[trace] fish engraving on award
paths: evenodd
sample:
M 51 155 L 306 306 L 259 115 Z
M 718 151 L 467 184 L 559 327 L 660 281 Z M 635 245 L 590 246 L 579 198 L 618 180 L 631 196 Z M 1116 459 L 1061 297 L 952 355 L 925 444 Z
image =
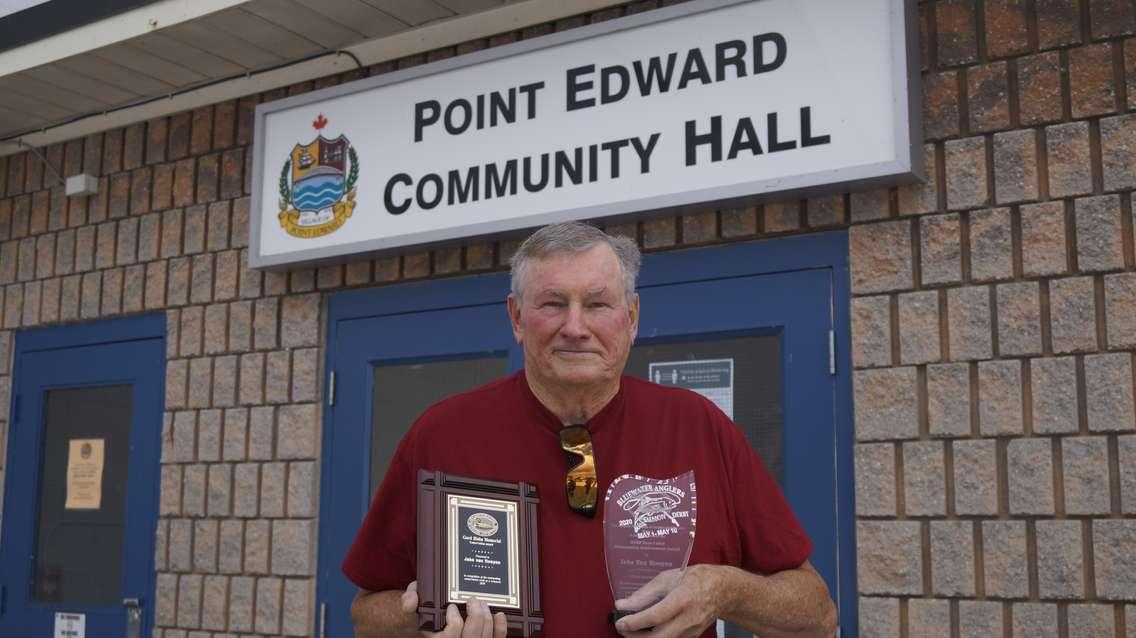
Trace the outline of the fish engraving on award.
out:
M 419 605 L 419 628 L 438 631 L 444 628 L 446 607 L 451 603 L 462 606 L 473 596 L 488 604 L 492 610 L 505 612 L 510 637 L 528 638 L 541 635 L 543 615 L 540 603 L 538 532 L 538 500 L 535 487 L 525 483 L 508 483 L 475 479 L 420 469 L 418 476 L 418 543 L 417 566 Z
M 604 536 L 606 568 L 616 607 L 611 615 L 612 621 L 645 610 L 661 600 L 679 584 L 688 562 L 695 535 L 697 519 L 697 500 L 694 471 L 689 471 L 671 479 L 659 480 L 628 474 L 616 477 L 607 491 L 604 502 Z

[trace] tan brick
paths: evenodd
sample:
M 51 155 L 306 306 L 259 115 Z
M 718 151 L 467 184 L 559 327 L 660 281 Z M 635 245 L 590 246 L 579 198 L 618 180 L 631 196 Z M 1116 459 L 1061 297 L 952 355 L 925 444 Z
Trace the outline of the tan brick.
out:
M 970 216 L 971 277 L 975 281 L 986 281 L 1000 279 L 1007 279 L 1013 276 L 1012 255 L 1012 239 L 1010 215 L 1008 208 L 973 211 Z
M 857 367 L 890 365 L 891 358 L 890 300 L 887 295 L 869 297 L 859 297 L 851 299 L 852 364 Z
M 219 251 L 228 248 L 230 209 L 230 201 L 221 201 L 210 204 L 207 210 L 206 249 L 210 251 Z
M 948 327 L 950 354 L 951 359 L 956 361 L 989 358 L 992 354 L 992 333 L 989 288 L 984 286 L 961 287 L 948 290 Z
M 201 252 L 205 249 L 207 206 L 203 205 L 185 207 L 184 214 L 183 246 L 185 254 L 192 254 Z
M 229 304 L 228 312 L 229 320 L 228 332 L 229 346 L 232 350 L 237 352 L 249 350 L 251 346 L 252 324 L 252 301 L 243 301 Z
M 312 269 L 303 269 L 301 270 L 294 270 L 288 273 L 289 281 L 288 291 L 295 293 L 298 292 L 308 292 L 315 289 L 315 271 Z M 429 254 L 423 252 L 426 256 L 428 261 Z M 427 276 L 428 271 L 420 276 Z
M 291 389 L 293 401 L 316 401 L 320 381 L 319 372 L 319 352 L 317 348 L 306 348 L 293 351 L 292 366 L 292 385 Z
M 256 633 L 274 634 L 279 632 L 281 609 L 281 597 L 282 581 L 278 578 L 258 578 L 256 589 L 255 624 Z
M 315 458 L 319 445 L 319 406 L 315 404 L 281 406 L 278 416 L 278 429 L 276 446 L 278 458 L 284 459 Z
M 289 463 L 287 494 L 287 515 L 291 518 L 302 518 L 317 516 L 316 492 L 317 486 L 317 472 L 315 462 L 307 461 Z
M 959 140 L 948 140 L 945 145 L 947 205 L 950 210 L 979 207 L 987 204 L 989 199 L 986 166 L 985 137 L 973 137 Z
M 192 259 L 190 297 L 191 303 L 209 303 L 213 298 L 212 292 L 213 288 L 213 254 L 195 255 Z
M 1136 115 L 1126 115 L 1104 118 L 1100 122 L 1101 149 L 1103 172 L 1103 187 L 1107 191 L 1136 188 Z
M 1028 596 L 1029 587 L 1026 529 L 1026 522 L 1018 520 L 988 520 L 981 523 L 982 527 L 985 593 L 988 597 L 999 598 L 1023 598 Z
M 172 305 L 183 305 L 188 302 L 190 267 L 190 258 L 182 258 L 168 259 L 167 294 L 167 304 Z
M 1030 603 L 1014 603 L 1012 607 L 1013 629 L 1013 638 L 1058 638 L 1058 617 L 1056 604 L 1038 603 Z
M 273 458 L 273 445 L 275 438 L 275 408 L 270 406 L 250 408 L 249 440 L 249 459 L 265 460 Z
M 877 440 L 915 438 L 918 433 L 916 390 L 916 372 L 913 367 L 857 371 L 853 373 L 855 404 L 855 421 L 858 440 Z
M 1054 514 L 1053 473 L 1051 443 L 1049 439 L 1015 439 L 1009 441 L 1007 451 L 1007 470 L 1009 482 L 1009 508 L 1012 515 L 1050 515 Z
M 170 521 L 170 534 L 169 557 L 170 569 L 174 571 L 187 572 L 192 570 L 192 537 L 193 521 L 188 519 L 178 519 Z
M 197 452 L 197 459 L 203 461 L 220 461 L 221 431 L 221 410 L 201 410 L 198 414 L 197 427 L 198 431 Z
M 845 223 L 844 197 L 840 195 L 808 199 L 807 206 L 807 220 L 809 228 L 817 228 L 830 226 L 841 225 Z
M 157 577 L 155 615 L 155 621 L 158 625 L 167 626 L 173 626 L 177 621 L 177 593 L 178 575 L 169 573 L 158 573 Z
M 246 459 L 246 444 L 248 428 L 248 410 L 243 408 L 225 409 L 223 425 L 223 459 L 229 461 Z
M 69 274 L 74 272 L 76 231 L 73 229 L 68 229 L 55 234 L 56 240 L 54 270 L 55 274 L 62 275 Z M 3 261 L 3 253 L 0 251 L 0 261 Z
M 1087 355 L 1084 360 L 1087 412 L 1089 429 L 1093 431 L 1130 431 L 1136 429 L 1136 417 L 1134 417 L 1131 355 L 1127 353 Z
M 1136 513 L 1136 436 L 1130 435 L 1118 436 L 1119 467 L 1121 502 L 1121 511 L 1127 514 Z
M 957 282 L 961 280 L 961 235 L 959 218 L 957 214 L 926 216 L 920 220 L 920 227 L 922 282 L 928 284 Z
M 277 298 L 256 299 L 253 323 L 253 332 L 254 338 L 253 345 L 255 349 L 273 348 L 277 347 L 277 316 L 279 303 Z
M 343 286 L 343 265 L 337 264 L 317 268 L 317 288 L 323 289 L 337 288 Z M 456 247 L 437 251 L 438 272 L 449 274 L 459 272 L 461 268 L 461 247 Z
M 268 573 L 270 540 L 270 522 L 266 520 L 250 520 L 246 522 L 245 547 L 245 556 L 244 573 L 249 574 L 263 574 Z
M 1071 356 L 1054 358 L 1034 359 L 1030 361 L 1032 391 L 1033 425 L 1034 432 L 1040 434 L 1072 433 L 1078 431 L 1078 401 L 1076 389 L 1076 372 L 1075 361 Z
M 1111 507 L 1109 480 L 1107 440 L 1103 437 L 1068 437 L 1061 439 L 1064 472 L 1065 512 L 1072 515 L 1109 514 Z
M 1034 131 L 1028 129 L 999 133 L 994 136 L 994 163 L 996 200 L 998 204 L 1012 203 L 1038 199 L 1038 177 L 1036 135 Z
M 182 228 L 185 212 L 181 209 L 171 209 L 162 213 L 162 220 L 160 246 L 160 256 L 165 258 L 178 256 L 182 254 Z
M 177 615 L 177 626 L 184 628 L 196 628 L 200 626 L 200 615 L 202 580 L 202 575 L 187 575 L 179 576 Z
M 721 233 L 724 238 L 729 238 L 755 235 L 757 231 L 757 211 L 755 207 L 725 210 L 721 212 Z M 381 279 L 377 272 L 375 277 Z M 378 270 L 378 262 L 375 269 Z
M 244 524 L 241 520 L 227 519 L 220 521 L 218 572 L 225 574 L 238 574 L 242 572 Z
M 264 353 L 253 353 L 240 356 L 240 403 L 245 404 L 258 404 L 263 402 Z
M 166 367 L 165 398 L 165 409 L 173 409 L 184 407 L 186 396 L 186 385 L 188 378 L 188 360 L 181 359 L 168 361 Z
M 932 516 L 946 514 L 944 449 L 942 441 L 918 441 L 903 443 L 905 512 L 910 516 Z
M 226 608 L 228 597 L 227 585 L 228 578 L 220 576 L 205 576 L 204 581 L 202 611 L 202 628 L 210 630 L 226 630 Z
M 911 221 L 904 220 L 852 226 L 849 232 L 852 288 L 854 293 L 859 294 L 909 288 L 912 286 Z
M 217 551 L 217 520 L 195 520 L 194 524 L 193 559 L 193 570 L 207 573 L 216 571 Z
M 182 309 L 180 316 L 180 338 L 179 353 L 183 356 L 193 356 L 200 355 L 202 350 L 203 318 L 203 306 L 193 306 Z
M 905 364 L 925 363 L 939 360 L 941 356 L 940 349 L 938 293 L 933 291 L 900 294 L 899 299 L 899 312 L 900 352 L 901 362 Z
M 1092 524 L 1096 590 L 1099 597 L 1106 600 L 1131 600 L 1136 597 L 1136 520 L 1094 520 Z
M 1108 195 L 1099 197 L 1082 198 L 1075 201 L 1075 218 L 1077 237 L 1077 262 L 1082 271 L 1100 271 L 1124 267 L 1120 205 L 1119 195 Z
M 1101 43 L 1069 49 L 1069 76 L 1072 116 L 1076 119 L 1116 112 L 1116 91 L 1114 83 L 1112 43 Z
M 970 521 L 930 521 L 930 544 L 932 567 L 932 592 L 939 595 L 956 596 L 973 596 L 975 592 L 973 525 Z
M 1049 178 L 1049 193 L 1051 197 L 1067 197 L 1088 194 L 1092 189 L 1091 172 L 1084 169 L 1091 163 L 1089 136 L 1089 127 L 1087 122 L 1072 122 L 1065 124 L 1054 125 L 1046 128 Z
M 181 467 L 177 465 L 163 465 L 161 469 L 159 514 L 165 516 L 175 516 L 181 514 L 181 493 L 182 489 L 181 476 Z
M 208 515 L 215 517 L 228 516 L 230 512 L 231 492 L 232 483 L 231 478 L 232 466 L 228 464 L 216 464 L 209 466 L 208 474 L 208 484 L 207 507 Z
M 226 304 L 215 304 L 204 307 L 204 341 L 203 346 L 205 354 L 216 354 L 226 351 L 227 347 L 226 341 L 228 321 Z
M 860 516 L 896 516 L 896 486 L 895 447 L 889 443 L 879 444 L 859 444 L 855 446 L 856 496 L 856 513 Z
M 286 480 L 286 464 L 281 462 L 275 463 L 265 463 L 261 467 L 260 516 L 265 517 L 277 518 L 285 516 Z
M 1065 210 L 1062 202 L 1047 202 L 1043 203 L 1021 206 L 1023 272 L 1026 276 L 1061 274 L 1068 270 L 1065 235 Z
M 100 273 L 96 272 L 91 272 L 82 276 L 80 306 L 80 313 L 82 317 L 86 319 L 98 317 L 101 298 L 101 287 L 102 279 Z M 6 325 L 8 313 L 6 310 Z
M 214 358 L 212 404 L 215 407 L 229 407 L 237 404 L 237 379 L 238 357 L 234 355 L 218 357 Z
M 880 638 L 900 638 L 900 625 L 899 600 L 895 598 L 870 597 L 865 596 L 859 598 L 858 613 L 858 622 L 860 634 L 866 636 L 876 636 Z
M 297 296 L 284 297 L 281 308 L 281 344 L 286 347 L 313 346 L 318 345 L 320 332 L 320 294 L 308 294 Z
M 183 492 L 182 497 L 183 513 L 188 516 L 201 517 L 206 516 L 206 498 L 207 466 L 200 464 L 186 465 L 183 474 Z
M 1068 622 L 1070 638 L 1092 638 L 1102 636 L 1114 636 L 1116 631 L 1114 612 L 1112 606 L 1100 604 L 1071 604 L 1068 608 Z
M 187 406 L 193 408 L 209 407 L 211 403 L 212 375 L 212 360 L 208 358 L 195 358 L 190 360 Z
M 167 267 L 165 262 L 159 261 L 146 264 L 145 297 L 145 305 L 146 309 L 156 309 L 165 305 L 165 299 L 166 277 Z
M 266 354 L 265 367 L 266 372 L 265 379 L 265 400 L 269 403 L 284 403 L 289 400 L 290 372 L 290 355 L 288 351 L 274 351 Z
M 233 482 L 233 515 L 238 517 L 249 518 L 258 516 L 259 508 L 259 464 L 253 463 L 240 463 L 235 466 Z
M 998 502 L 997 454 L 994 440 L 984 439 L 982 440 L 961 440 L 953 442 L 955 512 L 961 515 L 997 515 Z
M 923 599 L 913 598 L 908 600 L 908 638 L 940 638 L 949 635 L 950 625 L 950 606 L 949 601 L 942 599 Z
M 862 521 L 857 521 L 857 552 L 859 592 L 863 594 L 923 594 L 921 539 L 920 523 L 913 521 Z
M 1003 636 L 1004 627 L 1002 606 L 999 602 L 962 600 L 959 604 L 959 617 L 960 635 L 967 636 Z
M 253 631 L 253 615 L 255 584 L 256 578 L 240 576 L 232 578 L 230 583 L 229 600 L 229 620 L 228 627 L 230 631 Z
M 1001 355 L 1019 355 L 1040 354 L 1042 350 L 1039 293 L 1039 286 L 1037 282 L 1021 282 L 997 285 L 996 290 L 998 317 L 999 351 Z
M 1093 350 L 1097 348 L 1095 295 L 1092 277 L 1075 277 L 1050 281 L 1050 315 L 1053 352 L 1060 353 Z
M 1048 599 L 1075 599 L 1084 595 L 1083 577 L 1082 526 L 1080 521 L 1072 520 L 1040 520 L 1036 522 L 1038 577 L 1038 590 L 1040 597 Z
M 124 275 L 122 287 L 123 294 L 122 309 L 123 313 L 140 312 L 144 307 L 145 273 L 145 264 L 135 264 L 124 269 Z
M 877 190 L 852 192 L 850 196 L 850 212 L 852 223 L 887 218 L 890 214 L 890 198 L 888 190 L 884 189 L 875 189 Z
M 966 74 L 968 87 L 969 115 L 970 131 L 975 133 L 995 130 L 1008 127 L 1010 123 L 1009 95 L 1007 66 L 1005 62 L 993 62 L 988 64 L 969 67 Z
M 272 525 L 272 572 L 279 575 L 310 576 L 313 571 L 313 526 L 311 520 L 277 520 Z
M 929 428 L 932 436 L 967 436 L 971 433 L 969 369 L 968 364 L 927 365 L 927 395 Z

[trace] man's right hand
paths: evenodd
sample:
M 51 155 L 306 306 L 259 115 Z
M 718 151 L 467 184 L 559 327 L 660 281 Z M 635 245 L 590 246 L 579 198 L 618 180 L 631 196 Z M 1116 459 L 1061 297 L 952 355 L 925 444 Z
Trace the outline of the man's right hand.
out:
M 456 605 L 450 604 L 447 609 L 445 628 L 440 632 L 421 631 L 422 637 L 453 638 L 505 638 L 507 625 L 505 615 L 502 611 L 492 615 L 488 605 L 476 598 L 471 598 L 466 605 L 466 617 L 463 619 Z M 416 615 L 418 606 L 417 581 L 412 581 L 402 595 L 400 601 L 401 609 L 404 613 Z

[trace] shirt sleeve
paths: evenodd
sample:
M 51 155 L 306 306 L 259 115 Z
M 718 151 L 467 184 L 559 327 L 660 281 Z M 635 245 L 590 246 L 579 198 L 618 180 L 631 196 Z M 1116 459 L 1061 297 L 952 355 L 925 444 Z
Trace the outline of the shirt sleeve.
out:
M 765 575 L 799 567 L 807 560 L 813 549 L 813 544 L 786 500 L 780 488 L 736 425 L 729 421 L 727 448 L 733 452 L 728 466 L 731 472 L 730 483 L 733 487 L 734 507 L 741 548 L 741 566 L 749 571 Z
M 417 498 L 416 471 L 411 440 L 408 436 L 401 442 L 342 565 L 343 572 L 353 583 L 365 590 L 376 591 L 403 589 L 416 578 Z

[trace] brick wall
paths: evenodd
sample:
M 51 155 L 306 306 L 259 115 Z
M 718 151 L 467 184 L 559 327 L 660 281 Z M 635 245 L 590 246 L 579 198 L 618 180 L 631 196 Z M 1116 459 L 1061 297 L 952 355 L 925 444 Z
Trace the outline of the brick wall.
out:
M 652 251 L 848 227 L 851 245 L 857 533 L 862 636 L 989 635 L 1136 636 L 1136 509 L 1136 429 L 1132 352 L 1136 344 L 1136 287 L 1131 192 L 1136 186 L 1136 114 L 1136 37 L 1132 3 L 1106 0 L 943 0 L 920 3 L 927 184 L 704 212 L 611 227 Z M 648 0 L 86 137 L 45 149 L 46 158 L 64 174 L 101 174 L 98 196 L 67 199 L 38 159 L 25 153 L 0 160 L 0 440 L 6 440 L 12 333 L 19 328 L 160 310 L 168 317 L 168 363 L 157 553 L 156 635 L 171 638 L 258 634 L 307 635 L 314 623 L 314 583 L 325 294 L 336 290 L 503 269 L 516 242 L 487 242 L 285 273 L 262 273 L 246 269 L 252 113 L 256 103 L 652 8 Z
M 1136 419 L 1133 404 L 1133 348 L 1136 344 L 1136 275 L 1133 271 L 1132 189 L 1136 188 L 1136 114 L 1136 53 L 1136 16 L 1132 2 L 1104 0 L 945 0 L 920 3 L 926 146 L 929 180 L 924 188 L 898 189 L 889 204 L 851 214 L 851 245 L 858 566 L 861 629 L 870 636 L 1136 636 L 1136 509 Z

